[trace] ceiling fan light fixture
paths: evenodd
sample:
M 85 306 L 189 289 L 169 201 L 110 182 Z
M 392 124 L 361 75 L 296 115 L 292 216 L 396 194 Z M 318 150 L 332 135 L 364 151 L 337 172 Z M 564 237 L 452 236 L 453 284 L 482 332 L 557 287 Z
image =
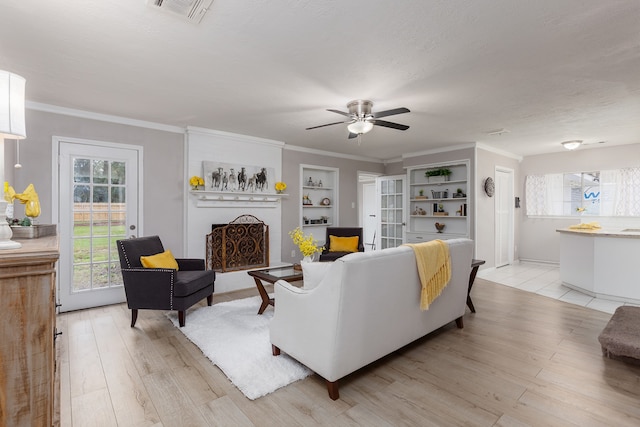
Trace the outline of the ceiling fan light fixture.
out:
M 355 122 L 348 125 L 347 128 L 351 133 L 356 134 L 363 134 L 367 133 L 373 129 L 373 123 L 369 121 L 359 120 Z
M 565 148 L 569 150 L 574 150 L 578 148 L 582 143 L 584 141 L 580 140 L 572 140 L 570 141 L 565 141 L 561 143 L 564 147 Z

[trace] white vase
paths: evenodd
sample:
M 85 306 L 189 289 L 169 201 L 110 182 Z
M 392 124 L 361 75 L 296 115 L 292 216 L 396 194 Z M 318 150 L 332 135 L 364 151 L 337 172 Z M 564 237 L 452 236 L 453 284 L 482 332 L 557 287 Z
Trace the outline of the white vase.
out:
M 304 257 L 301 262 L 314 262 L 316 259 L 317 253 L 312 254 L 314 255 L 306 256 Z

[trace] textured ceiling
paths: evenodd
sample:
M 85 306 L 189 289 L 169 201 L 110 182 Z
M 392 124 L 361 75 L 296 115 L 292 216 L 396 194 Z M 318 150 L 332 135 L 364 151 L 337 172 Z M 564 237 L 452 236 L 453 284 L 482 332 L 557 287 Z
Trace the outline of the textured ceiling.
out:
M 145 0 L 2 0 L 0 7 L 0 67 L 26 77 L 28 101 L 179 126 L 195 126 L 277 140 L 293 145 L 383 159 L 396 158 L 402 154 L 478 142 L 522 156 L 563 150 L 559 142 L 579 138 L 590 144 L 606 140 L 608 145 L 640 143 L 640 0 L 446 0 L 382 1 L 350 0 L 215 0 L 199 25 L 148 5 Z M 340 125 L 308 131 L 304 128 L 342 120 L 326 108 L 345 110 L 347 101 L 370 98 L 376 111 L 406 106 L 411 112 L 386 119 L 411 126 L 406 132 L 378 127 L 363 137 L 361 145 L 347 138 L 346 126 Z M 496 136 L 487 134 L 502 127 L 511 132 Z

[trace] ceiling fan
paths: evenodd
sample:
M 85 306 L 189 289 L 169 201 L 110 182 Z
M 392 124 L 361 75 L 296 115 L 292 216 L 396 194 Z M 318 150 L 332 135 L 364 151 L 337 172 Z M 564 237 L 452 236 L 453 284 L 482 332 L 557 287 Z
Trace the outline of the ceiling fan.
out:
M 410 110 L 404 107 L 378 112 L 372 112 L 371 109 L 373 102 L 368 100 L 355 100 L 347 103 L 348 112 L 332 109 L 326 110 L 348 117 L 348 120 L 337 122 L 306 128 L 308 130 L 339 124 L 343 124 L 348 123 L 349 139 L 355 138 L 372 130 L 374 125 L 386 127 L 403 131 L 409 129 L 409 126 L 383 120 L 379 120 L 379 118 L 410 112 Z

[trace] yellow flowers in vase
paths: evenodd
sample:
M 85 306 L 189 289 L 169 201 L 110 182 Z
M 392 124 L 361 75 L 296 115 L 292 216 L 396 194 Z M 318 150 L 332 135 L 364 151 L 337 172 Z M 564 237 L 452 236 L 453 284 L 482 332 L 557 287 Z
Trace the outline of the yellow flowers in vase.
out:
M 189 181 L 189 183 L 191 186 L 192 190 L 198 190 L 200 186 L 203 186 L 204 184 L 204 179 L 198 176 L 192 176 Z
M 311 234 L 305 236 L 302 230 L 298 226 L 297 228 L 289 232 L 289 235 L 292 239 L 293 243 L 297 245 L 300 251 L 304 257 L 311 257 L 315 254 L 322 251 L 324 248 L 322 246 L 318 246 L 317 241 L 313 239 L 313 235 Z
M 275 189 L 278 194 L 279 194 L 283 193 L 286 189 L 287 187 L 286 183 L 282 182 L 276 182 L 275 185 Z

